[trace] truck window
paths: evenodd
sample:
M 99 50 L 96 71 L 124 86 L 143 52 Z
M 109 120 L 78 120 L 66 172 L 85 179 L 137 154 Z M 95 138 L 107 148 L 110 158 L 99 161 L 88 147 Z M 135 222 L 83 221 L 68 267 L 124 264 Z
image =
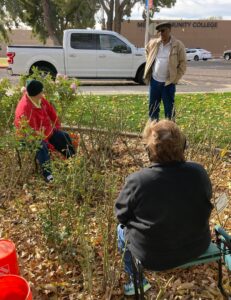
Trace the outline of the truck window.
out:
M 111 50 L 117 47 L 127 48 L 127 45 L 122 41 L 116 37 L 111 35 L 104 34 L 100 34 L 102 35 L 99 35 L 99 50 Z
M 71 48 L 78 49 L 82 49 L 95 50 L 96 48 L 96 42 L 95 35 L 94 35 L 90 33 L 72 33 L 71 36 Z

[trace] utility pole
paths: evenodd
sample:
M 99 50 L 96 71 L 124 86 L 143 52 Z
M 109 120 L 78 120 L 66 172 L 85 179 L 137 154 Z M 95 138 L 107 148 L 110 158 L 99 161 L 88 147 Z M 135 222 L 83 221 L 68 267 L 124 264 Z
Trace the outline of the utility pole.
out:
M 145 48 L 148 42 L 148 38 L 149 32 L 148 34 L 149 26 L 149 5 L 148 0 L 146 0 L 146 17 L 145 32 L 145 37 L 144 48 Z
M 145 37 L 144 48 L 147 44 L 149 39 L 149 22 L 150 8 L 153 8 L 153 0 L 147 0 L 145 1 L 146 17 L 145 33 Z

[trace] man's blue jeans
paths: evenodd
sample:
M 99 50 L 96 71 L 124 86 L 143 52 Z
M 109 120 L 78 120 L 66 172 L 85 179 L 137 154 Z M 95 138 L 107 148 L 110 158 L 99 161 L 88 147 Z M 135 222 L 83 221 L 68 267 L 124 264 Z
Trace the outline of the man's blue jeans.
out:
M 132 261 L 132 257 L 130 252 L 127 248 L 126 246 L 126 242 L 124 230 L 123 225 L 119 224 L 117 228 L 118 247 L 118 248 L 120 252 L 123 256 L 123 259 L 125 268 L 125 272 L 131 277 L 133 276 Z
M 166 86 L 165 87 L 165 82 L 159 82 L 151 78 L 150 84 L 149 97 L 149 118 L 152 120 L 159 120 L 159 116 L 161 99 L 162 99 L 164 107 L 165 114 L 165 118 L 172 119 L 174 120 L 175 114 L 174 104 L 175 92 L 175 84 L 170 84 Z

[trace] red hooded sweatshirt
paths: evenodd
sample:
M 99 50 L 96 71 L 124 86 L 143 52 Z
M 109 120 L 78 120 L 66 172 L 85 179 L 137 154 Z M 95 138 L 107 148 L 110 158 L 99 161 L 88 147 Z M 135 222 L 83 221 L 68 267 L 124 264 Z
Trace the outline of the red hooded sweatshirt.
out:
M 30 126 L 32 128 L 36 131 L 40 131 L 44 133 L 46 141 L 53 133 L 54 129 L 59 129 L 61 125 L 55 110 L 53 106 L 44 98 L 42 96 L 41 103 L 41 107 L 37 108 L 32 102 L 27 95 L 27 93 L 25 93 L 19 102 L 16 108 L 15 114 L 15 118 L 14 123 L 16 127 L 20 129 L 21 123 L 20 125 L 21 118 L 25 118 Z

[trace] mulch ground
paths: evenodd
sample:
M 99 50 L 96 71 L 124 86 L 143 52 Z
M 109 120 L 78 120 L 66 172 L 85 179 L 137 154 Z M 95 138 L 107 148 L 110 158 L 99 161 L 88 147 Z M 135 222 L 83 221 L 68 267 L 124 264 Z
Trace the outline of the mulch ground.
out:
M 54 187 L 41 183 L 36 173 L 27 184 L 18 192 L 16 197 L 5 203 L 5 208 L 1 210 L 0 232 L 2 238 L 8 238 L 15 242 L 19 260 L 21 274 L 31 285 L 34 300 L 44 300 L 49 299 L 53 300 L 104 299 L 111 299 L 115 300 L 124 299 L 122 287 L 126 279 L 125 273 L 121 272 L 120 256 L 117 252 L 115 259 L 115 269 L 118 265 L 114 287 L 103 287 L 103 270 L 100 241 L 95 243 L 95 263 L 92 285 L 92 291 L 91 296 L 85 289 L 84 275 L 81 273 L 77 254 L 76 259 L 61 259 L 56 250 L 49 244 L 44 236 L 38 216 L 40 209 L 44 207 L 43 198 L 44 193 Z M 212 263 L 183 270 L 175 270 L 157 273 L 147 272 L 146 275 L 152 286 L 151 290 L 147 293 L 147 299 L 196 299 L 223 299 L 217 287 L 217 263 Z M 113 162 L 112 169 L 121 175 L 121 185 L 125 176 L 133 171 L 139 169 L 139 165 L 148 164 L 148 159 L 138 141 L 128 141 L 122 144 L 118 143 L 113 147 L 112 156 Z M 230 199 L 231 192 L 231 163 L 229 159 L 219 159 L 219 163 L 207 155 L 203 154 L 198 156 L 196 160 L 210 168 L 213 163 L 211 178 L 214 188 L 214 198 L 225 192 Z M 231 231 L 230 208 L 230 203 L 223 212 L 218 216 L 214 209 L 211 219 L 211 229 L 220 220 L 227 230 Z M 228 272 L 224 267 L 224 286 L 231 291 Z M 96 207 L 92 207 L 92 221 L 93 222 Z

